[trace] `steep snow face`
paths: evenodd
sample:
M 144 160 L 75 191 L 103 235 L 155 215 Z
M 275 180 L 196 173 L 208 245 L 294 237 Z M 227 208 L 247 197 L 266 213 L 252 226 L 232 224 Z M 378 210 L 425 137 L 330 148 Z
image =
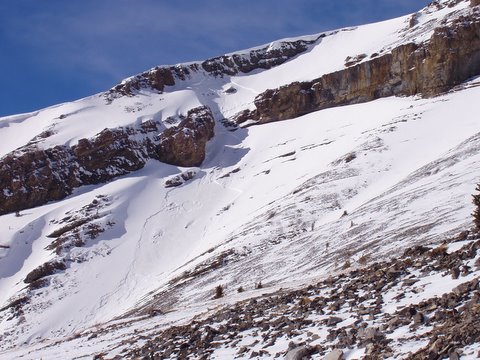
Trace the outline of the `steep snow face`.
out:
M 347 258 L 391 256 L 413 244 L 436 242 L 470 225 L 470 195 L 478 182 L 480 135 L 478 81 L 474 80 L 453 92 L 434 99 L 393 98 L 312 113 L 296 119 L 233 131 L 221 124 L 221 120 L 250 107 L 256 93 L 294 81 L 308 80 L 345 67 L 345 57 L 384 51 L 411 38 L 409 16 L 386 22 L 333 32 L 321 38 L 311 50 L 273 69 L 228 77 L 213 77 L 199 70 L 163 93 L 142 89 L 132 97 L 120 97 L 108 103 L 102 94 L 34 113 L 0 119 L 0 153 L 1 157 L 33 140 L 40 147 L 76 144 L 79 139 L 93 137 L 105 128 L 113 128 L 153 120 L 162 122 L 165 128 L 175 125 L 188 110 L 201 105 L 210 106 L 216 118 L 215 136 L 208 144 L 206 161 L 198 168 L 182 168 L 151 161 L 144 169 L 102 185 L 81 187 L 65 200 L 0 217 L 0 327 L 2 335 L 0 358 L 12 357 L 11 349 L 21 346 L 34 346 L 45 339 L 61 339 L 124 315 L 137 316 L 152 308 L 173 312 L 164 323 L 180 320 L 206 310 L 216 285 L 251 288 L 257 281 L 274 288 L 306 282 L 336 272 Z M 461 16 L 469 2 L 461 2 L 435 12 L 429 7 L 416 16 L 417 42 L 428 38 L 427 33 L 447 15 Z M 67 265 L 40 276 L 41 283 L 23 282 L 44 264 L 61 259 Z
M 437 26 L 447 24 L 471 11 L 468 1 L 453 1 L 447 0 L 433 4 L 415 14 L 383 22 L 328 32 L 304 37 L 285 39 L 259 47 L 273 50 L 293 41 L 316 42 L 306 51 L 280 65 L 268 70 L 257 69 L 249 73 L 240 73 L 234 76 L 213 76 L 201 68 L 201 63 L 181 64 L 176 66 L 193 66 L 193 70 L 181 80 L 177 80 L 174 86 L 165 86 L 165 92 L 159 94 L 154 89 L 142 88 L 132 97 L 120 96 L 109 102 L 103 93 L 73 102 L 55 106 L 34 113 L 10 117 L 0 118 L 0 157 L 32 140 L 43 149 L 57 145 L 74 145 L 82 138 L 91 138 L 106 128 L 113 128 L 141 123 L 150 120 L 160 120 L 168 127 L 178 121 L 179 116 L 185 115 L 190 109 L 203 105 L 209 106 L 218 118 L 228 118 L 246 109 L 254 109 L 253 100 L 259 93 L 298 81 L 307 81 L 318 78 L 328 73 L 343 69 L 352 61 L 356 63 L 368 60 L 372 57 L 388 53 L 394 48 L 402 44 L 413 42 L 420 43 L 428 40 Z M 254 48 L 235 53 L 239 58 L 247 57 Z M 123 83 L 130 81 L 126 78 Z
M 28 295 L 31 299 L 21 316 L 10 319 L 8 310 L 2 313 L 2 330 L 5 334 L 4 348 L 23 342 L 34 343 L 43 338 L 68 336 L 85 328 L 106 321 L 153 300 L 152 294 L 171 289 L 170 295 L 182 300 L 182 307 L 207 302 L 217 284 L 225 284 L 228 289 L 249 288 L 258 280 L 269 286 L 307 281 L 336 270 L 349 257 L 392 255 L 415 243 L 436 242 L 470 224 L 470 196 L 478 179 L 480 126 L 474 114 L 480 110 L 474 99 L 480 95 L 480 88 L 476 87 L 435 99 L 389 98 L 365 104 L 318 112 L 294 120 L 230 132 L 218 133 L 215 141 L 210 144 L 208 160 L 200 169 L 193 169 L 196 175 L 179 187 L 167 188 L 164 183 L 182 169 L 153 162 L 139 172 L 104 185 L 82 189 L 66 200 L 26 211 L 19 217 L 7 215 L 1 217 L 2 245 L 12 246 L 1 262 L 1 302 L 5 305 L 20 295 Z M 56 256 L 45 249 L 53 240 L 46 236 L 59 229 L 58 220 L 79 211 L 100 195 L 110 199 L 98 212 L 100 219 L 96 222 L 105 229 L 99 236 L 70 252 L 67 270 L 50 276 L 48 287 L 26 291 L 23 281 L 29 272 Z M 189 281 L 184 273 L 227 252 L 232 253 L 219 269 Z M 155 304 L 166 311 L 171 300 L 162 297 Z

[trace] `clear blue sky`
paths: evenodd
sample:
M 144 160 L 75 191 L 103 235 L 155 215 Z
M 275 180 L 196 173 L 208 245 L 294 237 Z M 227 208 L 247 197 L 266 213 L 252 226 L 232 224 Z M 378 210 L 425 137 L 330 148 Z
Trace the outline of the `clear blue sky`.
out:
M 108 89 L 124 78 L 158 65 L 198 60 L 258 45 L 282 38 L 313 33 L 387 19 L 416 11 L 428 4 L 428 0 L 248 0 L 241 1 L 219 0 L 0 0 L 0 73 L 1 79 L 0 116 L 30 111 L 58 103 L 76 99 Z

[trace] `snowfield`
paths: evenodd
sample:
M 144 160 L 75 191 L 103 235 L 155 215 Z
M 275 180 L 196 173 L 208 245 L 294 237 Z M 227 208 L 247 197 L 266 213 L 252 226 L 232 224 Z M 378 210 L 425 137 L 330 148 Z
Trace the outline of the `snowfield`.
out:
M 80 138 L 92 138 L 104 129 L 139 124 L 149 120 L 162 121 L 165 128 L 175 125 L 188 110 L 205 104 L 211 108 L 216 119 L 215 136 L 208 144 L 206 160 L 199 168 L 181 168 L 152 160 L 142 169 L 105 184 L 81 187 L 66 199 L 0 217 L 0 309 L 27 295 L 30 299 L 16 316 L 4 309 L 0 313 L 0 359 L 47 359 L 90 358 L 94 353 L 107 352 L 110 357 L 120 354 L 119 344 L 136 331 L 147 332 L 189 322 L 194 317 L 257 295 L 255 285 L 261 282 L 266 293 L 303 286 L 340 271 L 347 260 L 355 263 L 363 256 L 372 260 L 395 258 L 407 248 L 420 244 L 435 245 L 471 227 L 471 195 L 479 181 L 480 165 L 479 79 L 473 79 L 454 91 L 435 98 L 385 98 L 367 103 L 323 110 L 294 119 L 234 130 L 223 125 L 221 121 L 253 106 L 253 98 L 262 91 L 297 81 L 309 80 L 345 67 L 345 57 L 386 51 L 407 40 L 424 41 L 445 16 L 466 11 L 467 1 L 437 12 L 427 9 L 418 15 L 416 30 L 405 35 L 410 16 L 379 23 L 327 33 L 308 51 L 272 69 L 218 79 L 200 71 L 161 94 L 144 89 L 133 97 L 121 97 L 108 104 L 102 94 L 31 113 L 0 119 L 0 156 L 4 156 L 48 130 L 53 135 L 36 140 L 39 148 L 76 144 Z M 85 218 L 102 230 L 82 247 L 73 247 L 68 254 L 68 267 L 48 277 L 49 285 L 32 291 L 23 281 L 32 270 L 57 257 L 50 247 L 53 234 L 62 230 L 74 216 Z M 166 187 L 168 180 L 190 171 L 194 176 L 178 187 Z M 108 335 L 87 339 L 81 335 L 98 328 L 109 328 Z M 428 288 L 429 294 L 443 295 L 458 284 Z M 211 300 L 217 285 L 225 286 L 226 298 Z M 422 281 L 425 286 L 446 281 L 438 274 Z M 235 356 L 226 348 L 213 357 L 221 360 Z M 364 350 L 351 351 L 349 359 L 359 358 Z M 146 315 L 154 309 L 163 315 L 152 318 Z M 286 350 L 288 342 L 277 343 L 278 351 Z M 237 293 L 239 286 L 247 291 Z M 414 296 L 407 301 L 420 301 Z M 234 87 L 235 93 L 224 91 Z

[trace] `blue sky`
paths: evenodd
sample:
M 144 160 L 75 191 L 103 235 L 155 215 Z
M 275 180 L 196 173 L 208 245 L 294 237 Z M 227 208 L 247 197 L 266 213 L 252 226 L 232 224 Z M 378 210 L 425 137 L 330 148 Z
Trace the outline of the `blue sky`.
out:
M 430 2 L 426 0 L 251 0 L 239 1 L 217 0 L 0 0 L 0 76 L 2 83 L 0 102 L 0 116 L 30 111 L 58 103 L 76 99 L 108 89 L 124 78 L 158 65 L 198 60 L 258 45 L 282 38 L 313 33 L 387 19 L 416 11 Z

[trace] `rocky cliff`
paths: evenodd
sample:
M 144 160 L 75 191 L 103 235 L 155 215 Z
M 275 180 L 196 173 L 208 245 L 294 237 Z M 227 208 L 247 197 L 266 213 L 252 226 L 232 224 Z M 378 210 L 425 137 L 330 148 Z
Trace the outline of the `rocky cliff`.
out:
M 180 64 L 173 66 L 168 66 L 156 67 L 148 71 L 125 80 L 106 93 L 106 98 L 110 101 L 119 96 L 131 96 L 136 92 L 143 88 L 152 89 L 159 92 L 163 92 L 166 86 L 173 86 L 179 81 L 183 81 L 190 75 L 195 72 L 205 71 L 209 75 L 220 77 L 227 76 L 231 76 L 241 73 L 248 73 L 254 70 L 261 69 L 265 70 L 281 64 L 306 51 L 320 38 L 326 36 L 323 34 L 311 39 L 290 41 L 286 40 L 272 43 L 270 45 L 238 53 L 216 57 L 201 62 L 197 62 L 189 64 Z
M 57 146 L 47 149 L 42 149 L 33 144 L 19 149 L 0 159 L 0 188 L 4 189 L 0 194 L 0 215 L 44 204 L 50 201 L 62 199 L 72 193 L 73 189 L 83 185 L 97 184 L 142 168 L 150 158 L 178 166 L 199 166 L 204 159 L 206 142 L 214 135 L 214 120 L 210 110 L 204 106 L 189 111 L 187 115 L 179 124 L 160 133 L 160 124 L 152 121 L 146 122 L 138 126 L 104 130 L 93 139 L 81 139 L 75 146 Z
M 345 69 L 325 75 L 312 81 L 294 83 L 275 89 L 268 90 L 256 97 L 255 102 L 256 110 L 240 112 L 235 119 L 239 123 L 251 119 L 264 123 L 294 118 L 315 111 L 336 106 L 359 103 L 390 96 L 408 96 L 420 94 L 426 97 L 431 97 L 442 93 L 472 77 L 480 74 L 480 9 L 476 7 L 466 16 L 461 16 L 446 26 L 436 28 L 428 41 L 422 44 L 408 43 L 397 47 L 385 55 L 373 54 L 371 58 L 364 60 L 362 56 L 356 58 L 360 63 L 348 59 Z

